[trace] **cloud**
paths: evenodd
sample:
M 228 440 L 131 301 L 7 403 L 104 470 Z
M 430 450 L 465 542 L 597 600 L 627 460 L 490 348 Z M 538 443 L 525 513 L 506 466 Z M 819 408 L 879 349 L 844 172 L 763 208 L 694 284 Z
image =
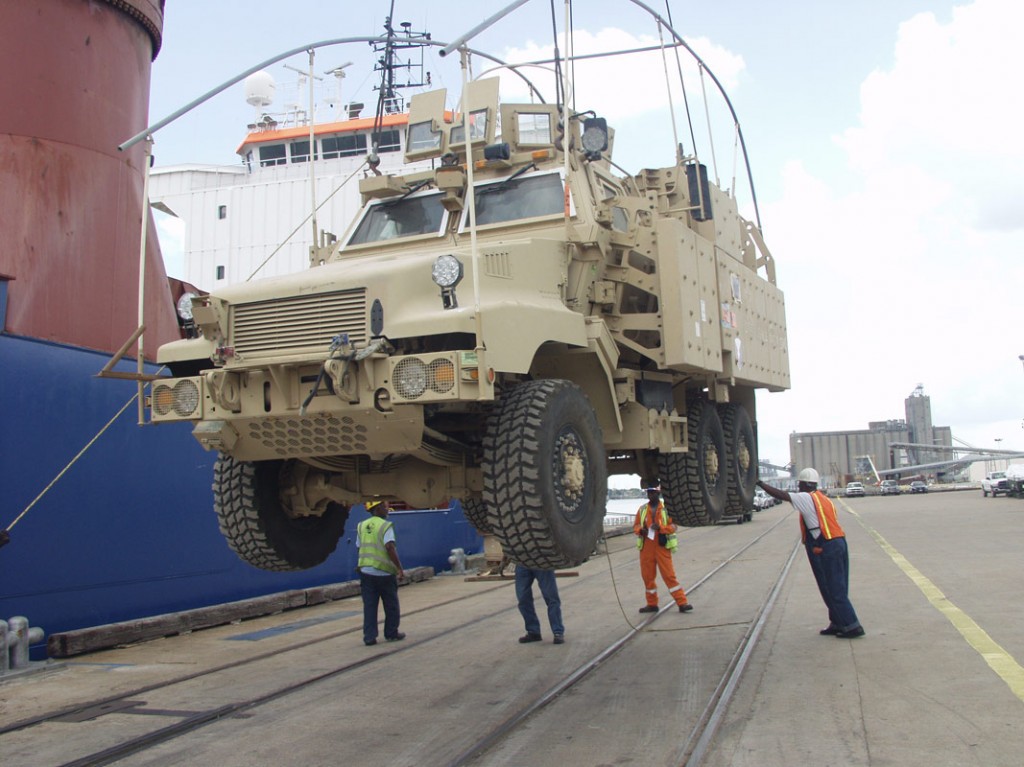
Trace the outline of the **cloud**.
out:
M 951 20 L 944 25 L 931 13 L 921 13 L 900 25 L 892 69 L 873 71 L 862 85 L 860 123 L 836 139 L 848 154 L 851 165 L 867 178 L 912 166 L 925 176 L 952 186 L 955 202 L 970 215 L 972 223 L 982 229 L 1010 230 L 1024 226 L 1024 144 L 1019 139 L 1019 124 L 1024 113 L 1019 98 L 1020 73 L 1024 70 L 1024 50 L 1019 44 L 1019 33 L 1024 24 L 1024 4 L 1011 0 L 979 0 L 972 5 L 954 7 Z
M 614 57 L 580 60 L 575 65 L 577 90 L 575 94 L 577 109 L 593 109 L 610 120 L 634 118 L 663 110 L 668 106 L 669 92 L 663 72 L 667 64 L 673 101 L 678 109 L 683 104 L 673 49 L 666 49 L 666 65 L 659 50 Z M 575 32 L 573 41 L 575 55 L 580 56 L 602 52 L 622 51 L 661 45 L 657 36 L 631 34 L 626 30 L 608 27 L 592 33 L 584 30 Z M 745 65 L 742 57 L 705 38 L 683 38 L 698 53 L 729 93 L 737 88 Z M 506 49 L 503 58 L 512 63 L 535 61 L 553 57 L 551 44 L 528 41 L 524 46 Z M 700 92 L 701 84 L 696 66 L 686 50 L 679 50 L 687 90 L 692 96 Z M 503 78 L 503 88 L 526 97 L 525 87 L 514 78 Z M 547 100 L 554 101 L 553 86 L 541 88 Z M 547 85 L 551 77 L 537 77 L 537 85 Z M 706 88 L 713 90 L 714 86 L 709 81 Z M 666 33 L 664 43 L 672 42 Z
M 1022 110 L 1014 96 L 1021 91 L 1024 56 L 1016 40 L 1024 18 L 1024 6 L 1002 0 L 979 0 L 972 5 L 955 8 L 948 23 L 923 13 L 900 25 L 892 68 L 872 72 L 862 84 L 860 120 L 836 139 L 857 179 L 852 191 L 841 190 L 794 158 L 785 165 L 782 198 L 764 206 L 781 287 L 786 291 L 793 388 L 787 395 L 761 397 L 760 430 L 777 462 L 787 432 L 864 429 L 868 421 L 903 417 L 903 400 L 920 381 L 933 402 L 933 422 L 985 444 L 984 434 L 1003 437 L 1010 448 L 1024 447 L 1021 431 L 1004 433 L 1007 424 L 1020 422 L 1024 381 L 1017 355 L 1024 352 L 1019 289 L 1024 273 L 1024 189 L 1024 146 L 1017 135 Z

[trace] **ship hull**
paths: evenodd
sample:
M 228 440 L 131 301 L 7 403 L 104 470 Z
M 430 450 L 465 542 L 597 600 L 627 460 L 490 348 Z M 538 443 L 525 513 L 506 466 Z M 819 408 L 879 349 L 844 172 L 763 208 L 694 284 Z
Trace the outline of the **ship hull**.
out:
M 29 509 L 11 530 L 11 542 L 0 550 L 0 619 L 22 614 L 49 634 L 232 601 L 282 591 L 355 579 L 355 527 L 366 514 L 360 507 L 354 508 L 335 553 L 321 566 L 300 572 L 271 574 L 244 563 L 230 550 L 219 531 L 213 507 L 212 482 L 215 455 L 200 448 L 186 426 L 138 426 L 133 382 L 98 379 L 94 375 L 108 360 L 104 354 L 29 338 L 0 335 L 0 455 L 0 484 L 3 488 L 2 525 Z M 403 565 L 446 569 L 451 548 L 480 551 L 482 541 L 457 507 L 393 515 Z M 75 461 L 75 456 L 98 434 L 96 441 Z

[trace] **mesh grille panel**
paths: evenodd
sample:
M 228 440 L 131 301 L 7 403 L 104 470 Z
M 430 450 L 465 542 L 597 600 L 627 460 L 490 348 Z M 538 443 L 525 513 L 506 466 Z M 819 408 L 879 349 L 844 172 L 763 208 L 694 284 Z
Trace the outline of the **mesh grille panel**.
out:
M 308 296 L 300 296 L 257 303 L 237 305 L 233 307 L 233 346 L 240 355 L 282 352 L 325 351 L 334 336 L 346 332 L 353 343 L 366 343 L 366 302 L 365 289 Z
M 328 414 L 302 418 L 276 418 L 250 423 L 249 428 L 250 436 L 282 457 L 301 455 L 335 455 L 358 454 L 366 451 L 368 428 L 348 417 L 337 418 Z

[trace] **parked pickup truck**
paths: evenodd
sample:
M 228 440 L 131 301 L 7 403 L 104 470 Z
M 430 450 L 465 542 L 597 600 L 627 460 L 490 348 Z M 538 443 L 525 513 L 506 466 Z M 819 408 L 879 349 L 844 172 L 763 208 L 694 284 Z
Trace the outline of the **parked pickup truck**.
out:
M 1024 497 L 1024 464 L 1010 464 L 1005 473 L 1007 482 L 1009 487 L 1008 494 L 1014 497 Z
M 1009 495 L 1011 487 L 1005 471 L 988 472 L 982 482 L 983 497 L 987 497 L 991 494 L 994 497 L 1000 494 Z
M 848 497 L 863 497 L 865 494 L 865 489 L 862 483 L 854 481 L 848 483 L 845 490 L 845 495 Z

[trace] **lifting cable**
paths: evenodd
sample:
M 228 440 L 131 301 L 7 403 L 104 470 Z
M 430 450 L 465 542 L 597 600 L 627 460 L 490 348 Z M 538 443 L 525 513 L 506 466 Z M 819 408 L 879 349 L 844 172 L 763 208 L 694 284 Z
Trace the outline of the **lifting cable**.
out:
M 312 217 L 313 213 L 309 213 L 284 239 L 256 268 L 245 280 L 247 282 L 252 280 L 263 268 L 289 241 L 306 223 Z M 347 185 L 357 173 L 369 163 L 366 157 L 363 162 L 323 200 L 320 204 L 316 206 L 315 211 L 319 211 L 333 196 Z M 315 239 L 312 246 L 316 246 Z
M 678 43 L 674 47 L 677 68 L 690 135 L 691 143 L 694 154 L 694 159 L 697 160 L 697 151 L 695 135 L 685 82 L 679 50 Z M 672 16 L 669 0 L 665 0 L 666 12 L 668 22 L 670 29 L 674 29 L 674 23 Z M 659 32 L 662 27 L 659 21 Z M 682 156 L 677 159 L 681 160 Z
M 680 141 L 679 143 L 674 104 L 669 77 L 667 58 L 665 54 L 665 44 L 662 24 L 659 18 L 657 22 L 658 34 L 666 86 L 673 137 L 673 144 L 676 148 L 677 154 L 676 161 L 681 160 Z M 677 53 L 678 58 L 678 49 L 676 49 Z

